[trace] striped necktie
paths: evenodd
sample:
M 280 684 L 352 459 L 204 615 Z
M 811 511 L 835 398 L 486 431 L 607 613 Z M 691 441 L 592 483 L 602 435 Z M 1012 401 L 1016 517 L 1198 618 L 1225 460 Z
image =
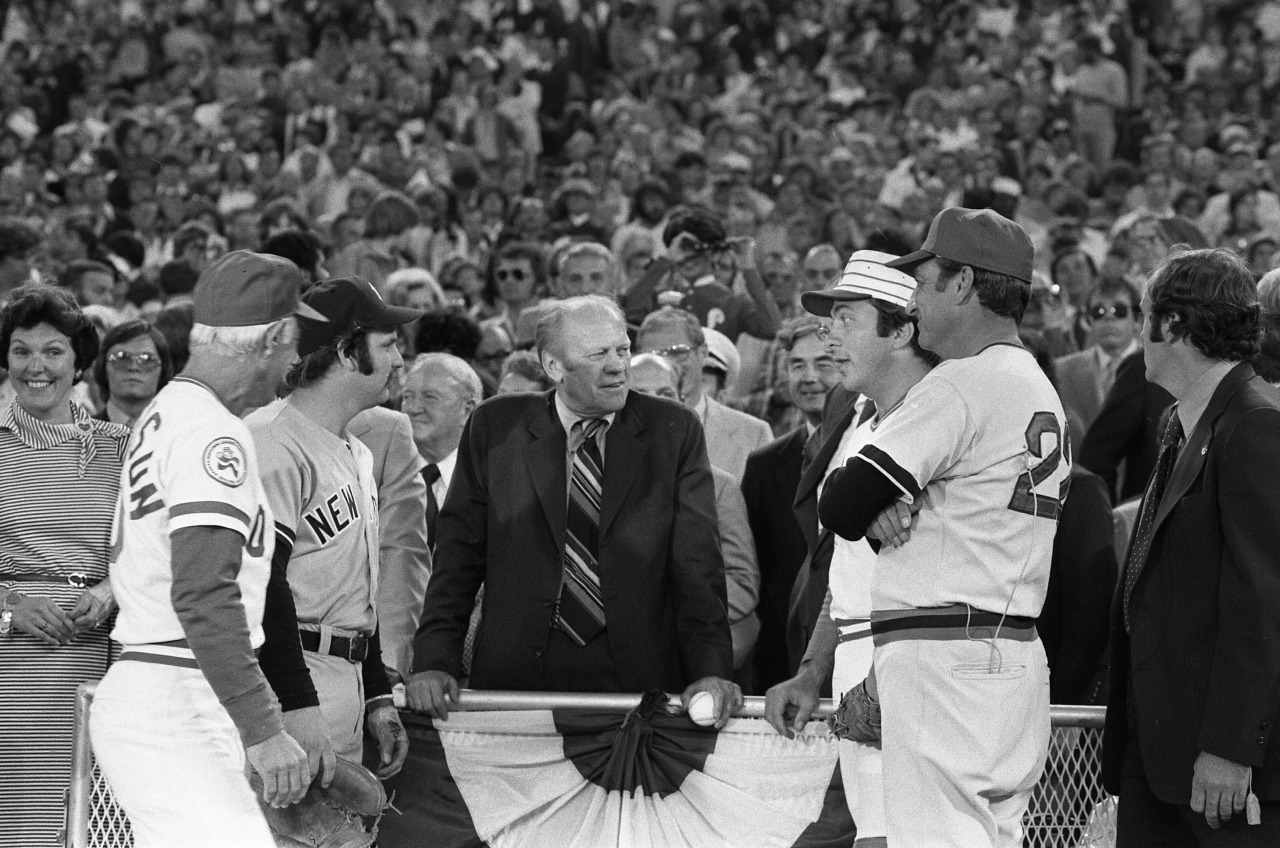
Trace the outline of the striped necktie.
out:
M 1161 447 L 1151 482 L 1140 507 L 1135 536 L 1125 567 L 1122 605 L 1123 621 L 1127 633 L 1130 628 L 1130 599 L 1138 577 L 1145 563 L 1153 536 L 1154 520 L 1177 458 L 1183 432 L 1175 404 L 1161 440 Z
M 607 422 L 602 419 L 586 419 L 575 423 L 570 438 L 577 437 L 578 443 L 574 452 L 568 502 L 562 582 L 556 609 L 555 624 L 581 647 L 605 628 L 605 615 L 598 571 L 600 510 L 603 475 L 603 462 L 596 437 Z

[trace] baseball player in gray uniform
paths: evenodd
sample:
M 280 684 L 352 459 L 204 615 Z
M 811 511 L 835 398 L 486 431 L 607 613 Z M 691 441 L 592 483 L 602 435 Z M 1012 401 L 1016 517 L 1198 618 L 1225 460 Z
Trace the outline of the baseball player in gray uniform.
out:
M 162 390 L 140 416 L 130 438 L 124 465 L 110 574 L 120 611 L 112 636 L 124 650 L 99 685 L 90 712 L 90 732 L 97 761 L 131 823 L 137 848 L 224 848 L 229 845 L 271 848 L 275 844 L 246 775 L 246 762 L 263 778 L 263 799 L 279 807 L 301 800 L 311 780 L 306 753 L 285 729 L 280 709 L 253 655 L 263 643 L 263 608 L 273 549 L 272 514 L 258 477 L 258 456 L 239 412 L 268 401 L 295 355 L 299 329 L 293 317 L 303 276 L 291 262 L 278 258 L 236 250 L 206 268 L 195 286 L 191 357 L 185 370 Z
M 1029 297 L 1034 249 L 1020 226 L 989 210 L 949 208 L 935 217 L 921 250 L 885 264 L 911 272 L 917 283 L 910 307 L 918 319 L 920 345 L 943 358 L 907 395 L 846 464 L 828 477 L 818 510 L 823 524 L 845 539 L 874 538 L 881 543 L 871 581 L 872 672 L 862 686 L 868 713 L 882 712 L 883 781 L 888 844 L 915 848 L 1021 846 L 1021 819 L 1044 766 L 1050 732 L 1047 661 L 1034 627 L 1046 595 L 1056 522 L 1069 483 L 1070 455 L 1064 412 L 1055 390 L 1017 338 L 1017 326 Z
M 386 305 L 371 284 L 360 278 L 337 278 L 320 283 L 304 293 L 302 302 L 324 318 L 300 318 L 299 358 L 285 378 L 293 393 L 246 418 L 258 452 L 264 488 L 275 519 L 275 552 L 265 620 L 266 640 L 260 661 L 284 711 L 285 724 L 327 776 L 332 753 L 360 761 L 365 726 L 381 748 L 380 778 L 398 773 L 407 753 L 407 740 L 395 709 L 381 653 L 376 603 L 379 580 L 379 509 L 371 453 L 346 427 L 357 414 L 386 400 L 403 364 L 394 328 L 420 316 L 420 311 Z

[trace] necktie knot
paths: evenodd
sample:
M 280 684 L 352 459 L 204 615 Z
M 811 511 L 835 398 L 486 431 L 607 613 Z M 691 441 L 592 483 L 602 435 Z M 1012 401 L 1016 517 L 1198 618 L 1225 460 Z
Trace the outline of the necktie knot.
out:
M 575 450 L 585 444 L 595 439 L 607 422 L 604 418 L 592 418 L 590 419 L 581 419 L 575 423 L 574 428 L 577 435 L 575 447 Z
M 442 477 L 438 464 L 432 463 L 424 467 L 423 475 L 427 485 L 431 486 Z

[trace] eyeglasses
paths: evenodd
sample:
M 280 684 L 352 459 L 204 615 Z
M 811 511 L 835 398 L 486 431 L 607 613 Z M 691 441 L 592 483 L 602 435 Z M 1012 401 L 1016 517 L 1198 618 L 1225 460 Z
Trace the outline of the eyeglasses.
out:
M 1096 305 L 1089 308 L 1088 315 L 1091 320 L 1101 320 L 1109 317 L 1122 320 L 1129 318 L 1131 314 L 1136 318 L 1141 316 L 1141 309 L 1137 307 L 1132 307 L 1124 303 L 1117 303 L 1110 306 Z
M 693 346 L 686 344 L 677 344 L 666 348 L 654 351 L 653 352 L 659 356 L 678 360 L 685 360 L 693 350 Z
M 517 282 L 523 281 L 527 275 L 523 269 L 498 269 L 495 273 L 495 278 L 500 281 L 511 279 Z
M 108 365 L 117 368 L 125 368 L 131 364 L 144 371 L 154 370 L 161 367 L 161 360 L 156 354 L 146 353 L 131 354 L 123 350 L 117 350 L 110 353 L 106 358 Z

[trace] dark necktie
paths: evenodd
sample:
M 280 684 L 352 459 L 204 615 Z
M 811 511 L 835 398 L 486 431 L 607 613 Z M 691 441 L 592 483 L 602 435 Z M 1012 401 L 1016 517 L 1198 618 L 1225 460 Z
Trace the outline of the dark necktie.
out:
M 596 437 L 606 422 L 602 419 L 590 419 L 576 422 L 571 433 L 571 439 L 581 439 L 574 452 L 568 502 L 562 581 L 556 609 L 555 624 L 580 646 L 584 645 L 605 628 L 605 616 L 598 571 L 600 510 L 603 474 L 603 463 Z
M 1177 458 L 1179 448 L 1183 433 L 1175 404 L 1161 439 L 1161 446 L 1153 476 L 1140 507 L 1135 536 L 1125 567 L 1123 591 L 1123 614 L 1126 633 L 1130 628 L 1130 601 L 1133 589 L 1149 552 L 1154 529 L 1154 520 Z
M 434 551 L 436 535 L 436 526 L 439 509 L 439 503 L 434 491 L 434 483 L 440 479 L 442 475 L 437 465 L 433 463 L 425 466 L 422 471 L 422 475 L 427 487 L 427 503 L 425 516 L 426 520 L 428 544 L 429 549 Z

